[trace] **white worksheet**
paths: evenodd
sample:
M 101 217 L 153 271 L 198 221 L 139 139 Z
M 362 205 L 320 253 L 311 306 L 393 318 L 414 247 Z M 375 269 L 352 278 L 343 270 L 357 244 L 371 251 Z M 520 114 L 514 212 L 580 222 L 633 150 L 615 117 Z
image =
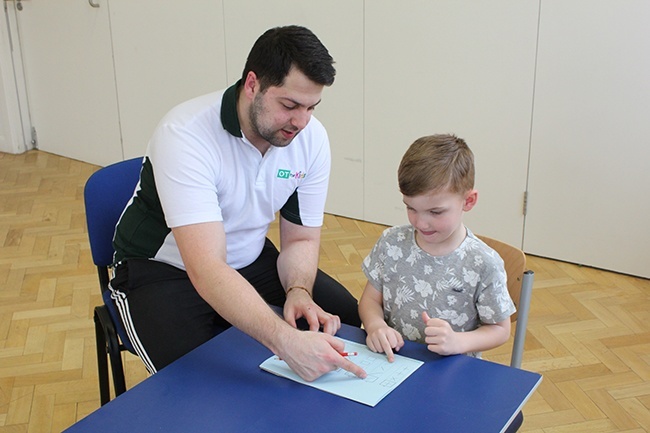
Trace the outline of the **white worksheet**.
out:
M 271 356 L 260 365 L 261 369 L 312 387 L 374 407 L 387 395 L 401 384 L 404 380 L 421 366 L 424 362 L 395 354 L 395 362 L 389 363 L 384 353 L 375 353 L 369 350 L 366 345 L 342 339 L 345 343 L 345 352 L 357 352 L 357 356 L 350 356 L 349 360 L 359 365 L 366 371 L 367 375 L 366 379 L 360 379 L 353 374 L 341 369 L 326 374 L 311 383 L 304 380 L 291 370 L 286 363 L 275 356 Z

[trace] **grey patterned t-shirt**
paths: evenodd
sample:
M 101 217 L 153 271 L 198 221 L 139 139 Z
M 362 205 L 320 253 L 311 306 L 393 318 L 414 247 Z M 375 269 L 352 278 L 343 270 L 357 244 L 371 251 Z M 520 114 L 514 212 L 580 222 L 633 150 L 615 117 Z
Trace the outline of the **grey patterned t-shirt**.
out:
M 503 261 L 499 255 L 478 238 L 468 229 L 466 238 L 456 250 L 445 256 L 432 256 L 420 248 L 415 241 L 415 230 L 410 224 L 386 229 L 368 256 L 364 259 L 362 268 L 369 281 L 383 296 L 384 317 L 387 323 L 409 340 L 425 343 L 424 323 L 421 317 L 423 310 L 430 316 L 445 319 L 456 332 L 472 331 L 482 324 L 493 324 L 505 320 L 515 312 L 515 307 L 509 295 Z M 467 354 L 480 357 L 480 352 Z

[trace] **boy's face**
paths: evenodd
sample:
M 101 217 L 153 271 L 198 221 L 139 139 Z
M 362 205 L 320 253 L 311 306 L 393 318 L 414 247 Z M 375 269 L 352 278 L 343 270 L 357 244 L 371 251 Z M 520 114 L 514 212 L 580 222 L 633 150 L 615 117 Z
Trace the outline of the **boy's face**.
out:
M 407 208 L 407 213 L 410 224 L 416 229 L 416 239 L 419 246 L 426 251 L 436 255 L 446 254 L 457 248 L 464 239 L 466 234 L 462 222 L 463 212 L 469 211 L 477 201 L 477 190 L 472 190 L 464 194 L 454 193 L 446 191 L 431 192 L 411 197 L 403 195 L 403 200 Z

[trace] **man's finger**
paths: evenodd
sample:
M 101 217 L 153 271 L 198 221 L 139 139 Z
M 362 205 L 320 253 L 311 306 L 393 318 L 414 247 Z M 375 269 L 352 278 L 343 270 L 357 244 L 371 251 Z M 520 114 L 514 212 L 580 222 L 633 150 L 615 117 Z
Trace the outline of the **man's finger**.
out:
M 311 331 L 318 332 L 320 328 L 320 323 L 317 312 L 313 307 L 308 307 L 303 311 L 303 316 L 307 321 L 309 325 L 309 330 Z
M 330 335 L 334 335 L 335 334 L 337 330 L 334 323 L 333 319 L 329 318 L 324 318 L 324 320 L 321 320 L 322 326 L 322 332 Z
M 327 334 L 334 335 L 340 328 L 340 319 L 338 316 L 329 314 L 324 312 L 321 317 L 320 321 L 323 325 L 323 332 Z
M 340 356 L 341 360 L 338 364 L 338 368 L 339 367 L 353 374 L 362 379 L 364 379 L 367 377 L 367 373 L 361 367 L 342 356 Z
M 287 311 L 287 312 L 284 316 L 285 321 L 289 324 L 294 328 L 297 328 L 296 320 L 292 311 Z

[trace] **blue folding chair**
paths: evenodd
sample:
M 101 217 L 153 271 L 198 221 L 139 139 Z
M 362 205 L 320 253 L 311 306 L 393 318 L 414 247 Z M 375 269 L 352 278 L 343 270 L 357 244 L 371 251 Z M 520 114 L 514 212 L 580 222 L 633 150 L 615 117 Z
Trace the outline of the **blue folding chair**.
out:
M 100 397 L 101 406 L 110 401 L 108 360 L 110 360 L 115 397 L 126 391 L 126 387 L 121 352 L 125 350 L 137 355 L 127 335 L 115 306 L 111 298 L 108 286 L 110 279 L 109 269 L 113 262 L 114 249 L 112 243 L 116 224 L 126 204 L 131 198 L 138 181 L 143 159 L 139 157 L 116 163 L 100 169 L 89 177 L 84 189 L 84 197 L 89 240 L 93 262 L 97 268 L 104 305 L 95 307 L 94 312 Z

